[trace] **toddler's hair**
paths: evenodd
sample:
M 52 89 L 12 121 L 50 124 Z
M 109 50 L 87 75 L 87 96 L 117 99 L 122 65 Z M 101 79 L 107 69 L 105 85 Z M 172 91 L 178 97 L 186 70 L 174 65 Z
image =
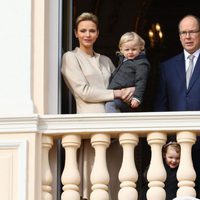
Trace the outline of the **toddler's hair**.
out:
M 137 44 L 140 48 L 142 52 L 143 51 L 145 47 L 145 42 L 137 33 L 133 32 L 128 32 L 124 34 L 123 34 L 120 39 L 119 44 L 118 46 L 121 51 L 121 48 L 122 44 L 123 44 L 130 41 L 134 41 L 136 46 Z
M 170 147 L 176 151 L 176 153 L 180 154 L 181 150 L 180 144 L 178 144 L 178 143 L 174 141 L 171 141 L 169 142 L 163 146 L 162 150 L 163 158 L 165 156 L 169 147 Z

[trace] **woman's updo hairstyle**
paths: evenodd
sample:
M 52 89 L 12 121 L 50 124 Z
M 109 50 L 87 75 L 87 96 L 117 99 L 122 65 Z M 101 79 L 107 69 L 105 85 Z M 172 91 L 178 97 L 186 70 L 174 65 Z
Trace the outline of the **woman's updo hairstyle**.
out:
M 96 24 L 98 30 L 99 26 L 98 28 L 99 25 L 97 16 L 92 13 L 85 12 L 83 13 L 77 17 L 75 24 L 75 30 L 77 30 L 78 26 L 81 21 L 91 21 Z

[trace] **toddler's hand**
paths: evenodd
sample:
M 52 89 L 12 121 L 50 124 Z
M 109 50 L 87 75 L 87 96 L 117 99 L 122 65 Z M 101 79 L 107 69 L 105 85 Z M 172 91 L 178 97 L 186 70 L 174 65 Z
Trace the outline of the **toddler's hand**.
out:
M 136 99 L 132 99 L 131 102 L 131 108 L 137 108 L 140 104 Z

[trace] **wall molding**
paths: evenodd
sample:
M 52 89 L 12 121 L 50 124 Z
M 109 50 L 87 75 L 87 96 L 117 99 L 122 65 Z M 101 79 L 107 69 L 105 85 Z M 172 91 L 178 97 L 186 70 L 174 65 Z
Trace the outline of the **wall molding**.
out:
M 18 193 L 19 195 L 17 199 L 22 200 L 26 200 L 27 198 L 27 146 L 27 140 L 25 139 L 19 139 L 17 140 L 0 140 L 0 151 L 3 149 L 17 149 L 19 152 L 19 163 L 18 170 L 19 168 L 18 175 L 18 183 L 19 191 Z

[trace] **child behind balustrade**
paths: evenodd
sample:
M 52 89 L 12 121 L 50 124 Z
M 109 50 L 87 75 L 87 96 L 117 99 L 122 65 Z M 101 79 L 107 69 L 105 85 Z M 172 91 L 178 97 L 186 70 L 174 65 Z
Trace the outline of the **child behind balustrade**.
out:
M 166 171 L 167 175 L 165 182 L 165 187 L 164 187 L 166 194 L 166 200 L 171 200 L 176 197 L 176 193 L 178 189 L 178 181 L 176 177 L 177 170 L 180 162 L 180 156 L 181 150 L 180 146 L 177 142 L 171 141 L 170 142 L 164 145 L 162 149 L 162 153 L 164 166 Z M 149 165 L 145 170 L 143 175 L 144 177 L 144 187 L 143 187 L 145 191 L 142 192 L 140 200 L 146 200 L 146 193 L 148 189 L 147 170 L 148 172 Z

